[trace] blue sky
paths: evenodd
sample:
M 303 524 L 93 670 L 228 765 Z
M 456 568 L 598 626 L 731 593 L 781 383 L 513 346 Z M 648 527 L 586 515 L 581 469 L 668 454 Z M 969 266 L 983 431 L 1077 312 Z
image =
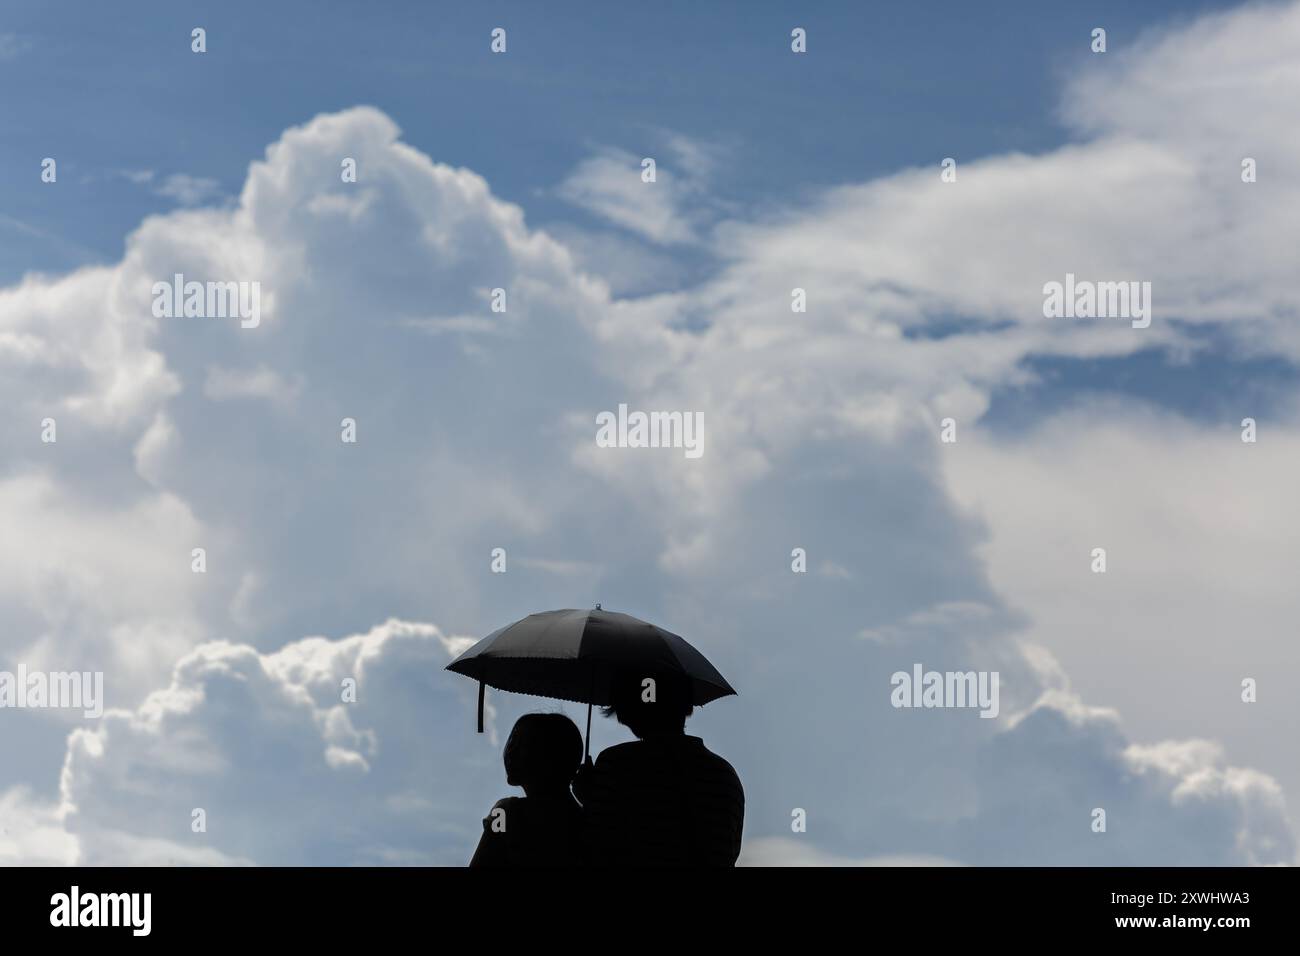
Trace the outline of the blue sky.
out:
M 473 735 L 473 688 L 440 669 L 465 643 L 533 610 L 600 603 L 660 622 L 699 644 L 741 694 L 703 709 L 689 725 L 734 762 L 746 785 L 748 862 L 1293 863 L 1300 766 L 1281 741 L 1300 732 L 1294 552 L 1300 419 L 1295 162 L 1300 10 L 1295 4 L 940 5 L 657 5 L 653 7 L 241 4 L 54 7 L 5 3 L 0 21 L 0 405 L 0 665 L 104 671 L 109 710 L 99 722 L 50 711 L 0 712 L 0 862 L 463 863 L 502 780 L 500 736 L 534 701 L 492 694 L 491 735 Z M 890 708 L 888 675 L 914 665 L 1001 673 L 999 718 Z M 262 284 L 262 325 L 154 317 L 145 292 L 174 273 Z M 1153 283 L 1153 323 L 1044 319 L 1042 286 L 1067 274 Z M 623 404 L 703 413 L 704 456 L 596 447 L 593 416 Z M 343 156 L 360 157 L 358 183 L 339 181 Z M 808 29 L 809 53 L 789 52 L 791 27 Z M 487 50 L 494 26 L 509 30 L 506 56 Z M 1261 679 L 1258 703 L 1239 700 L 1242 678 Z M 1107 836 L 1088 829 L 1097 805 L 1112 815 Z M 641 157 L 658 158 L 659 182 L 640 182 Z M 207 835 L 188 828 L 196 805 L 215 822 Z M 1107 54 L 1088 51 L 1092 27 L 1108 29 Z M 359 443 L 338 441 L 343 417 L 359 421 Z M 498 285 L 511 295 L 507 314 L 485 306 Z M 1111 552 L 1105 576 L 1088 570 L 1096 546 Z M 190 53 L 191 27 L 206 28 L 208 53 Z M 807 835 L 788 829 L 794 807 L 809 811 Z M 58 183 L 39 181 L 44 156 L 58 159 Z M 346 677 L 361 687 L 355 707 L 337 698 Z M 598 720 L 595 749 L 624 738 Z M 1240 181 L 1244 156 L 1259 160 L 1258 183 Z M 1239 440 L 1245 416 L 1259 420 L 1259 442 Z M 938 179 L 945 156 L 960 162 L 955 184 Z M 509 552 L 509 572 L 490 572 L 494 547 Z M 190 549 L 203 545 L 209 568 L 193 574 Z M 45 444 L 37 425 L 52 416 L 60 438 Z M 793 288 L 806 289 L 808 312 L 790 311 Z
M 238 191 L 248 162 L 285 127 L 325 112 L 370 103 L 399 118 L 407 141 L 444 162 L 476 169 L 502 198 L 525 205 L 535 227 L 574 218 L 575 211 L 550 193 L 594 145 L 615 145 L 649 154 L 668 130 L 727 150 L 728 172 L 716 183 L 721 197 L 758 206 L 789 201 L 808 189 L 859 180 L 951 155 L 966 159 L 1008 151 L 1040 152 L 1068 139 L 1053 117 L 1061 76 L 1086 56 L 1090 28 L 1104 23 L 1117 46 L 1147 27 L 1231 4 L 1198 2 L 1096 3 L 1083 7 L 1023 2 L 999 4 L 994 14 L 969 5 L 833 4 L 812 11 L 781 3 L 613 5 L 342 3 L 138 3 L 129 15 L 100 4 L 53 6 L 4 2 L 3 32 L 21 38 L 20 51 L 0 60 L 6 126 L 0 156 L 0 279 L 12 281 L 24 273 L 110 260 L 120 254 L 123 235 L 144 217 L 173 203 L 113 175 L 143 169 L 215 180 L 225 195 Z M 794 22 L 809 29 L 815 60 L 780 56 Z M 52 195 L 32 172 L 45 155 L 60 160 L 65 188 Z M 487 36 L 498 25 L 509 29 L 510 56 L 493 59 Z M 194 57 L 187 38 L 194 25 L 208 30 L 208 54 Z

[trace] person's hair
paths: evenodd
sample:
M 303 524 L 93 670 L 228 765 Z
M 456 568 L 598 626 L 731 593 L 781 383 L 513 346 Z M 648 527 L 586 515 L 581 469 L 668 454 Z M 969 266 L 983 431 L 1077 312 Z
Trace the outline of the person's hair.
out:
M 533 713 L 524 715 L 517 720 L 507 740 L 503 755 L 508 784 L 515 786 L 561 787 L 570 784 L 582 760 L 583 744 L 580 731 L 570 718 L 561 713 Z
M 613 716 L 640 738 L 657 734 L 682 733 L 686 719 L 693 711 L 691 682 L 681 674 L 670 672 L 639 672 L 627 671 L 616 676 L 611 685 L 611 704 L 602 708 L 602 713 L 607 717 Z M 648 699 L 650 686 L 653 686 L 653 701 Z M 653 680 L 653 685 L 646 684 L 646 680 Z

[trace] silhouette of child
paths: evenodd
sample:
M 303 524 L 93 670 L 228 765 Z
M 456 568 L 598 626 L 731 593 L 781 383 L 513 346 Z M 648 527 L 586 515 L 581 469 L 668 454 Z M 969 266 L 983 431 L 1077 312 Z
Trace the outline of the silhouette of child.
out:
M 565 714 L 538 713 L 521 716 L 514 726 L 504 748 L 503 759 L 509 785 L 523 787 L 526 797 L 507 797 L 497 801 L 483 823 L 483 833 L 469 865 L 473 867 L 542 867 L 571 866 L 579 864 L 582 810 L 569 789 L 582 758 L 583 744 L 579 729 Z

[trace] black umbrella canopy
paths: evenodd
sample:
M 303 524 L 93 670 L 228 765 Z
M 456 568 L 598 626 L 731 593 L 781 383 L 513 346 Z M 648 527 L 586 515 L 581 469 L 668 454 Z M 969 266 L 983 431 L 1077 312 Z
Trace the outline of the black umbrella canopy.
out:
M 610 704 L 613 677 L 622 672 L 677 673 L 690 680 L 693 704 L 701 705 L 736 692 L 704 656 L 680 636 L 629 615 L 603 610 L 599 605 L 593 610 L 566 609 L 535 613 L 495 631 L 461 654 L 446 668 L 500 690 L 598 705 Z M 482 697 L 480 693 L 480 731 L 482 727 Z

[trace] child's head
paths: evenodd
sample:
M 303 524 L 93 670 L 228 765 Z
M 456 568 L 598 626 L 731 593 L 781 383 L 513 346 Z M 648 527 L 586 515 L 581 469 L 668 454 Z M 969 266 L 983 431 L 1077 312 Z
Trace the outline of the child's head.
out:
M 571 719 L 561 713 L 534 713 L 520 717 L 512 729 L 504 749 L 504 763 L 509 784 L 527 789 L 550 790 L 566 788 L 573 779 L 582 760 L 583 746 L 581 734 Z

